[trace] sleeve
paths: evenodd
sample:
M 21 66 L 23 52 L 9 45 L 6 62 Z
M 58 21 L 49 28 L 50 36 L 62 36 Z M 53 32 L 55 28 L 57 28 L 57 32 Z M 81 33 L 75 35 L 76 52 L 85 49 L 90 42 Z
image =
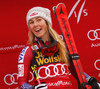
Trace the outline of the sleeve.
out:
M 31 62 L 33 57 L 31 48 L 28 46 L 24 48 L 21 52 L 19 56 L 18 63 L 18 82 L 20 88 L 23 84 L 28 82 L 28 80 L 30 69 Z

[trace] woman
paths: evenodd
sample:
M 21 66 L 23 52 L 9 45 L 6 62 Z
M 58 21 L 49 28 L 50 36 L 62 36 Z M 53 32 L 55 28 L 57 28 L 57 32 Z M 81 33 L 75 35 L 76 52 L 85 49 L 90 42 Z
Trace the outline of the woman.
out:
M 72 89 L 72 84 L 69 77 L 70 73 L 68 68 L 69 64 L 68 59 L 68 53 L 61 38 L 59 36 L 52 28 L 52 23 L 51 19 L 50 10 L 46 8 L 40 7 L 35 7 L 31 9 L 30 9 L 27 14 L 26 18 L 28 27 L 29 28 L 29 32 L 28 34 L 29 38 L 28 42 L 29 46 L 25 47 L 22 51 L 19 56 L 18 66 L 19 76 L 19 85 L 21 88 L 22 89 L 57 89 Z M 33 81 L 33 86 L 29 84 L 28 85 L 28 80 L 30 68 L 31 68 L 34 73 L 35 77 Z

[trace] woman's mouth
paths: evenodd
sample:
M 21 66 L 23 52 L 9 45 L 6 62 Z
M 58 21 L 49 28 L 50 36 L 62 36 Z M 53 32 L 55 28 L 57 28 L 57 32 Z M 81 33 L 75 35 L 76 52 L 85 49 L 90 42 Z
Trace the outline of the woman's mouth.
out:
M 34 31 L 38 32 L 43 29 L 37 29 Z

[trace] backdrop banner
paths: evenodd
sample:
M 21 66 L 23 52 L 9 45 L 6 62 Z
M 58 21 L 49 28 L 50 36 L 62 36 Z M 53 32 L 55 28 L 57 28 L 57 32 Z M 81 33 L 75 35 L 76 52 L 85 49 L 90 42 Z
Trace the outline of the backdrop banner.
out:
M 18 57 L 21 51 L 26 45 L 28 38 L 28 30 L 29 30 L 26 23 L 26 17 L 27 11 L 31 8 L 36 6 L 40 6 L 48 8 L 51 10 L 51 13 L 53 25 L 52 24 L 54 30 L 55 29 L 61 37 L 62 37 L 58 23 L 52 9 L 52 7 L 57 5 L 59 3 L 63 3 L 66 5 L 68 17 L 72 31 L 74 38 L 78 51 L 82 65 L 83 69 L 88 75 L 93 76 L 99 81 L 100 81 L 100 36 L 100 9 L 99 11 L 100 1 L 98 0 L 52 0 L 27 0 L 0 0 L 0 31 L 1 29 L 0 36 L 0 81 L 0 89 L 19 89 L 18 86 L 18 67 L 17 65 L 18 61 Z M 78 89 L 77 85 L 78 85 L 72 68 L 70 68 L 71 74 L 71 78 L 73 85 L 74 89 Z M 33 85 L 32 81 L 34 78 L 33 74 L 34 73 L 30 72 L 29 83 Z

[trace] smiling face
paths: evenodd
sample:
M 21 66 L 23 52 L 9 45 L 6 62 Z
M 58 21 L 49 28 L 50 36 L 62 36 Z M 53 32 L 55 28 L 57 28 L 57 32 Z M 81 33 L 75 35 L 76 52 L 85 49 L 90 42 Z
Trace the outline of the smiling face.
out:
M 45 20 L 43 18 L 39 17 L 36 17 L 29 20 L 29 27 L 30 29 L 36 37 L 42 38 L 43 41 L 44 39 L 44 41 L 49 39 L 49 33 L 47 29 L 47 25 Z

